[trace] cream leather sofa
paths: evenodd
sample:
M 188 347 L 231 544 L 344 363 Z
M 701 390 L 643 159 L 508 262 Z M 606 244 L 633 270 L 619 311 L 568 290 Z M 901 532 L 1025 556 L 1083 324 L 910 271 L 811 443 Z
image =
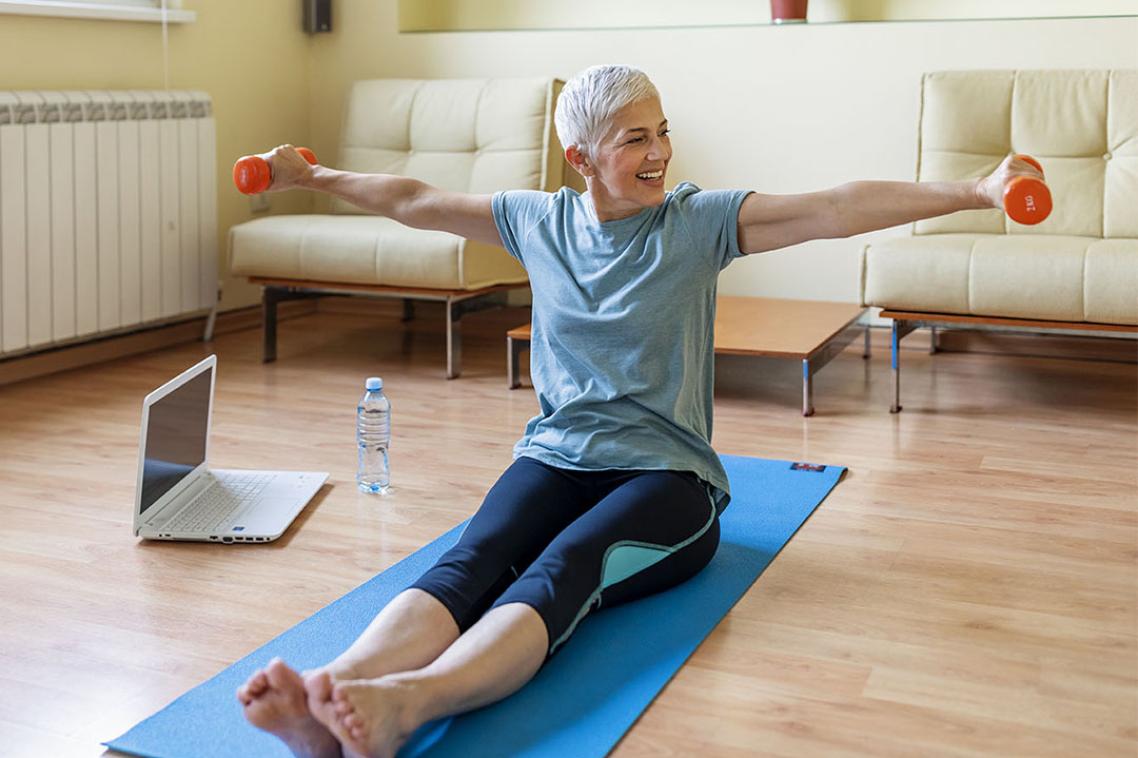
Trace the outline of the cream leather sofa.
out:
M 912 236 L 867 244 L 861 255 L 861 303 L 886 309 L 880 315 L 893 319 L 893 412 L 899 411 L 899 343 L 913 328 L 932 326 L 941 325 L 1136 333 L 1138 322 L 1138 71 L 979 71 L 930 73 L 923 76 L 917 177 L 919 181 L 957 180 L 988 175 L 1010 153 L 1027 153 L 1041 161 L 1054 203 L 1053 213 L 1039 225 L 1020 226 L 998 210 L 968 211 L 915 223 Z
M 337 198 L 328 214 L 270 216 L 236 225 L 229 231 L 230 270 L 263 287 L 264 361 L 273 361 L 276 354 L 276 305 L 284 300 L 334 294 L 353 294 L 403 298 L 405 318 L 410 318 L 413 300 L 441 300 L 447 307 L 447 378 L 457 377 L 461 370 L 460 318 L 466 313 L 503 302 L 507 290 L 529 286 L 522 266 L 502 249 L 441 232 L 411 229 L 387 218 L 371 215 Z M 563 82 L 552 79 L 516 79 L 478 80 L 373 80 L 356 82 L 349 93 L 339 155 L 331 165 L 349 171 L 408 175 L 445 189 L 485 194 L 506 189 L 538 189 L 555 192 L 566 180 L 583 189 L 578 176 L 565 161 L 553 125 L 553 108 Z

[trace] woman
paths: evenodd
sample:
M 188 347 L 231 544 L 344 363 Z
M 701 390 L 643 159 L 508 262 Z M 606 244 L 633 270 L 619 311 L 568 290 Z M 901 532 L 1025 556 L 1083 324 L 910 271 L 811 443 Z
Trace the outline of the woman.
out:
M 1016 174 L 1039 175 L 1032 166 L 1009 159 L 984 180 L 943 183 L 856 182 L 818 193 L 774 197 L 745 191 L 703 191 L 688 182 L 667 193 L 663 187 L 672 150 L 658 92 L 643 72 L 624 66 L 596 66 L 568 81 L 557 103 L 556 127 L 568 161 L 585 178 L 587 193 L 514 191 L 475 195 L 439 190 L 411 178 L 342 172 L 308 164 L 288 145 L 272 153 L 273 191 L 300 187 L 324 191 L 412 227 L 441 230 L 505 248 L 526 267 L 533 293 L 531 373 L 540 408 L 515 448 L 515 460 L 490 491 L 459 541 L 421 578 L 384 608 L 356 642 L 331 664 L 302 675 L 275 659 L 237 691 L 250 722 L 278 736 L 298 755 L 392 755 L 417 727 L 430 720 L 487 705 L 516 691 L 564 644 L 586 613 L 675 586 L 700 571 L 711 559 L 719 542 L 718 516 L 729 500 L 727 477 L 712 447 L 713 325 L 717 274 L 735 258 L 819 238 L 843 237 L 965 209 L 1000 206 L 1003 183 Z

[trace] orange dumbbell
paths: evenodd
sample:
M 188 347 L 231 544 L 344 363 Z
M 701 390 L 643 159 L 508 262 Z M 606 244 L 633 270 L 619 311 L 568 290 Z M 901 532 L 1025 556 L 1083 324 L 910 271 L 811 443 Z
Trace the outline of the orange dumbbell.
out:
M 255 155 L 243 156 L 236 161 L 233 168 L 233 179 L 238 190 L 245 194 L 258 194 L 268 189 L 272 182 L 272 171 L 268 159 L 269 153 Z M 296 147 L 297 152 L 310 164 L 316 165 L 317 161 L 316 157 L 312 151 L 305 147 Z
M 1004 208 L 1010 218 L 1020 224 L 1029 225 L 1037 224 L 1046 219 L 1052 209 L 1052 200 L 1050 192 L 1044 181 L 1032 177 L 1018 176 L 1009 181 L 1004 189 Z M 1014 157 L 1030 164 L 1042 172 L 1041 164 L 1030 156 L 1019 154 Z

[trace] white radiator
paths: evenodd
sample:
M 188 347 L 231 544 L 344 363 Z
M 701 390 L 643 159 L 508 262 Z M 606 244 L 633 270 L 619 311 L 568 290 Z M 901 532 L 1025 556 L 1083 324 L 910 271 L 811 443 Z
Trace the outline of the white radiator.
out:
M 215 125 L 209 98 L 205 93 L 169 91 L 88 91 L 80 92 L 0 92 L 0 356 L 32 351 L 200 313 L 215 307 L 217 295 L 217 235 Z

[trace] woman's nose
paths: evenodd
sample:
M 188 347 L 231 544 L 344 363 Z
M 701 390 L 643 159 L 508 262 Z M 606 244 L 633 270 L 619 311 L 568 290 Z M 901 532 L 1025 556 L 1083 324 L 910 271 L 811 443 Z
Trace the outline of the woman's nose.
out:
M 662 138 L 656 137 L 651 141 L 647 157 L 650 159 L 669 159 L 671 154 L 670 146 L 666 144 Z

